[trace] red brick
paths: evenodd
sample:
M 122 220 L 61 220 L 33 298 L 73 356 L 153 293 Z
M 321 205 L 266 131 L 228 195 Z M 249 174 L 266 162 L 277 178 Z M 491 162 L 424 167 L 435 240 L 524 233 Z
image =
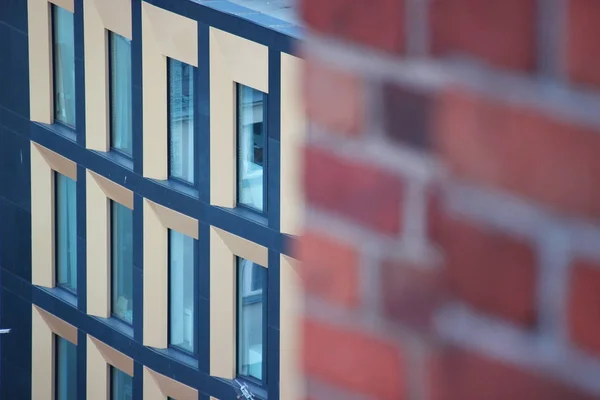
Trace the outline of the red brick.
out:
M 579 260 L 574 263 L 572 270 L 572 274 L 570 284 L 568 310 L 569 330 L 571 339 L 582 348 L 593 352 L 600 357 L 600 262 L 593 263 L 589 261 Z
M 405 262 L 385 261 L 382 266 L 381 285 L 383 293 L 384 310 L 390 318 L 419 331 L 430 332 L 432 318 L 437 307 L 443 303 L 446 298 L 446 288 L 441 270 L 415 266 Z
M 569 77 L 575 82 L 593 85 L 597 88 L 600 87 L 600 44 L 597 39 L 600 35 L 600 3 L 596 0 L 570 0 L 568 3 L 567 22 L 566 57 L 567 69 Z
M 478 57 L 495 66 L 520 70 L 533 70 L 536 63 L 536 0 L 433 0 L 430 7 L 431 45 L 432 52 L 436 55 L 465 55 Z
M 320 233 L 309 231 L 305 232 L 298 242 L 297 255 L 302 262 L 301 273 L 306 293 L 316 295 L 331 302 L 342 306 L 352 307 L 358 304 L 358 254 L 356 248 Z
M 546 400 L 592 400 L 593 397 L 555 381 L 551 378 L 520 369 L 514 365 L 457 349 L 445 349 L 431 359 L 429 384 L 430 400 L 474 400 L 478 399 L 493 400 L 531 400 L 535 399 Z
M 600 132 L 581 125 L 571 124 L 524 106 L 510 105 L 473 94 L 454 87 L 442 95 L 436 118 L 435 146 L 442 159 L 453 173 L 467 179 L 516 192 L 565 213 L 600 218 L 600 156 Z
M 305 373 L 320 380 L 366 395 L 370 398 L 380 400 L 401 400 L 406 398 L 404 377 L 405 373 L 404 362 L 401 351 L 397 346 L 389 342 L 361 332 L 337 327 L 330 324 L 309 319 L 304 319 L 304 342 L 303 361 Z
M 390 52 L 397 53 L 403 51 L 405 46 L 404 15 L 404 0 L 302 0 L 301 11 L 305 21 L 313 30 L 336 37 L 361 44 L 378 48 Z
M 509 320 L 517 324 L 528 326 L 534 325 L 536 318 L 535 296 L 537 267 L 535 255 L 530 243 L 506 233 L 495 231 L 478 226 L 463 219 L 451 216 L 443 212 L 432 213 L 434 230 L 444 255 L 446 279 L 451 292 L 477 309 Z
M 305 69 L 304 74 L 304 91 L 307 113 L 312 121 L 327 128 L 334 133 L 339 133 L 349 135 L 355 135 L 363 130 L 365 115 L 364 85 L 359 77 L 350 73 L 328 65 L 315 58 L 309 58 L 303 64 Z
M 403 188 L 401 180 L 397 177 L 374 166 L 340 158 L 326 150 L 310 147 L 305 149 L 304 174 L 305 197 L 308 203 L 337 214 L 342 215 L 367 227 L 386 234 L 398 234 L 400 230 L 400 217 Z

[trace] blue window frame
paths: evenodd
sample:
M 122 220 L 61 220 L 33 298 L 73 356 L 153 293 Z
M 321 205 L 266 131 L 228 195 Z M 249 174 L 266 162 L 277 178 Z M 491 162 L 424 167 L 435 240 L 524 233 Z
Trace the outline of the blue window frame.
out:
M 194 67 L 185 63 L 168 58 L 168 112 L 169 120 L 168 124 L 169 148 L 169 176 L 188 184 L 195 184 L 196 179 L 195 168 L 195 150 L 194 117 Z
M 62 337 L 55 335 L 55 394 L 55 400 L 77 400 L 77 346 Z
M 132 325 L 133 317 L 133 211 L 130 209 L 116 202 L 112 201 L 111 214 L 111 231 L 112 235 L 111 256 L 111 265 L 112 287 L 111 306 L 112 314 L 121 320 Z
M 238 257 L 237 264 L 237 374 L 261 386 L 266 383 L 267 313 L 267 269 L 248 260 Z
M 74 15 L 69 11 L 55 5 L 52 6 L 53 53 L 53 72 L 54 94 L 54 117 L 55 121 L 71 127 L 75 127 L 76 119 L 75 78 L 74 26 Z
M 55 173 L 55 183 L 54 192 L 55 198 L 55 272 L 57 285 L 73 293 L 77 293 L 77 213 L 76 182 L 68 177 L 56 172 Z
M 238 205 L 266 214 L 267 206 L 266 200 L 267 186 L 267 138 L 266 125 L 267 95 L 255 89 L 237 83 L 237 201 Z
M 170 345 L 191 353 L 195 352 L 195 297 L 194 293 L 195 267 L 195 256 L 196 242 L 193 238 L 173 230 L 169 230 L 169 339 Z
M 117 368 L 111 366 L 110 399 L 113 400 L 133 400 L 133 378 L 127 374 Z
M 110 58 L 109 66 L 110 70 L 110 140 L 111 148 L 120 152 L 128 156 L 132 156 L 132 93 L 131 40 L 110 31 L 110 40 L 109 44 Z

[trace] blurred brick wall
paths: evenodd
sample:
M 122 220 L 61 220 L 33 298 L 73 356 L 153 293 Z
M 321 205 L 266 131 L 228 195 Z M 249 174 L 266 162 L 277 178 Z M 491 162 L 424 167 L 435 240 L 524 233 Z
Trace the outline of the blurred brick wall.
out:
M 401 400 L 535 400 L 600 399 L 600 0 L 302 0 L 301 11 L 310 31 L 303 50 L 306 62 L 304 89 L 310 124 L 305 159 L 306 232 L 298 244 L 307 299 L 304 323 L 304 368 L 310 400 L 362 399 Z

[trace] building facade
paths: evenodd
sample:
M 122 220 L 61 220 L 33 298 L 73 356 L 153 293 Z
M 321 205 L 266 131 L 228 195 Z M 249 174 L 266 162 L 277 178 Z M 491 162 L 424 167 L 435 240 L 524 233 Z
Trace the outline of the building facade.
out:
M 0 161 L 1 321 L 13 331 L 2 338 L 1 399 L 228 399 L 244 398 L 293 400 L 300 397 L 295 316 L 298 308 L 298 275 L 289 247 L 299 229 L 302 200 L 299 194 L 299 148 L 304 127 L 298 79 L 302 61 L 293 53 L 301 30 L 296 24 L 226 1 L 158 0 L 0 0 Z

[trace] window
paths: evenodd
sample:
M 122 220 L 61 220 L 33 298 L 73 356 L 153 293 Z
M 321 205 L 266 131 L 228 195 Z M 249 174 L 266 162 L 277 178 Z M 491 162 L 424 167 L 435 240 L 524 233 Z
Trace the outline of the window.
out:
M 72 13 L 60 7 L 52 5 L 53 49 L 54 96 L 54 119 L 59 122 L 72 127 L 75 126 L 75 66 L 74 43 L 74 17 Z
M 111 202 L 112 206 L 112 224 L 111 228 L 112 232 L 111 258 L 112 268 L 112 294 L 111 305 L 112 313 L 120 319 L 130 324 L 132 323 L 133 305 L 133 242 L 132 238 L 133 228 L 133 212 L 128 208 L 116 202 Z
M 111 32 L 110 35 L 110 134 L 111 148 L 132 156 L 132 101 L 131 58 L 131 41 L 122 36 Z
M 169 77 L 168 88 L 169 140 L 169 176 L 193 184 L 195 180 L 194 153 L 194 79 L 192 66 L 170 58 L 168 58 L 168 73 Z
M 169 329 L 170 341 L 170 345 L 180 348 L 189 352 L 194 352 L 194 264 L 195 242 L 193 238 L 173 230 L 169 230 L 169 277 L 170 281 L 169 292 L 170 316 Z
M 77 291 L 77 247 L 76 212 L 77 208 L 76 195 L 76 182 L 68 177 L 55 171 L 55 263 L 55 268 L 57 285 L 70 291 L 76 293 Z
M 55 354 L 56 370 L 55 379 L 55 396 L 56 400 L 77 400 L 77 346 L 65 339 L 55 334 L 55 343 L 56 349 Z
M 132 400 L 133 398 L 132 394 L 133 390 L 133 381 L 132 377 L 123 372 L 117 368 L 111 366 L 111 391 L 110 400 Z
M 266 95 L 259 91 L 243 85 L 237 84 L 237 113 L 238 117 L 237 122 L 237 168 L 238 204 L 260 211 L 265 211 L 266 187 L 266 161 L 267 157 L 266 148 L 267 139 L 265 126 L 266 120 L 265 116 L 266 110 Z
M 248 260 L 238 257 L 238 269 L 237 274 L 238 286 L 237 290 L 238 296 L 238 348 L 237 355 L 238 360 L 237 371 L 239 375 L 256 379 L 264 382 L 266 369 L 266 341 L 267 269 Z

